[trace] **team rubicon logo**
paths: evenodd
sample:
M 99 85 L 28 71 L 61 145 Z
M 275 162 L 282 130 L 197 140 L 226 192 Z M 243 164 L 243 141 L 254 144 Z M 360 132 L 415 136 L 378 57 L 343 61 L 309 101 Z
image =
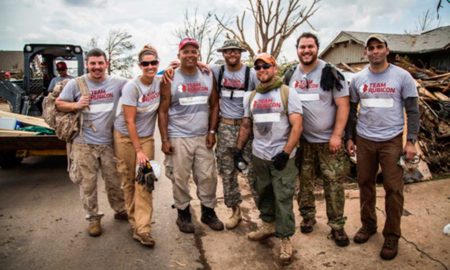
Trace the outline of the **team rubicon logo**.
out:
M 366 93 L 368 90 L 368 86 L 369 85 L 365 84 L 363 86 L 363 93 Z
M 178 91 L 182 93 L 186 92 L 187 88 L 188 87 L 184 84 L 180 84 L 178 87 Z

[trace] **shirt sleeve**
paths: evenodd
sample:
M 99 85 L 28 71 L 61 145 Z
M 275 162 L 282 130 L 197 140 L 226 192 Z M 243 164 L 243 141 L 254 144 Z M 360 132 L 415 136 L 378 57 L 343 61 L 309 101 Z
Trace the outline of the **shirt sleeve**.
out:
M 411 75 L 407 72 L 405 71 L 403 76 L 402 91 L 402 98 L 405 99 L 409 97 L 418 97 L 417 87 L 416 86 L 415 81 Z
M 302 103 L 299 95 L 296 90 L 289 88 L 288 105 L 288 114 L 294 113 L 298 113 L 303 114 Z
M 77 83 L 75 79 L 70 79 L 70 80 L 66 85 L 61 92 L 59 96 L 60 99 L 64 101 L 71 102 L 78 101 L 78 98 L 79 100 L 81 94 L 78 90 Z
M 339 92 L 337 89 L 333 89 L 333 97 L 336 98 L 342 97 L 349 96 L 349 86 L 348 82 L 345 79 L 340 81 L 341 85 L 342 83 L 342 88 Z
M 137 88 L 138 87 L 135 82 L 131 81 L 129 83 L 125 84 L 125 85 L 122 90 L 122 104 L 125 105 L 137 107 L 138 101 L 140 94 Z

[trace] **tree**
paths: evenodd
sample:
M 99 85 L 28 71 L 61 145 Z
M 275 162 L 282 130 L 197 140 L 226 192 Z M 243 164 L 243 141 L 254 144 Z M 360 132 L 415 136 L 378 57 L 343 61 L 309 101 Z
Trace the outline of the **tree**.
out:
M 192 17 L 188 10 L 185 11 L 184 26 L 180 28 L 175 31 L 175 36 L 181 40 L 186 37 L 190 37 L 196 39 L 199 43 L 201 54 L 207 56 L 203 59 L 201 55 L 199 60 L 203 60 L 207 63 L 214 61 L 215 52 L 224 28 L 218 26 L 213 24 L 212 19 L 213 12 L 208 12 L 205 17 L 198 16 L 198 8 L 196 8 Z
M 312 0 L 311 5 L 302 5 L 301 0 L 289 0 L 287 4 L 283 4 L 281 0 L 267 1 L 257 0 L 248 0 L 250 7 L 246 10 L 251 12 L 250 13 L 254 21 L 255 39 L 257 48 L 256 52 L 249 43 L 248 32 L 246 32 L 245 21 L 246 11 L 244 11 L 240 17 L 238 16 L 235 17 L 235 29 L 227 26 L 223 21 L 216 16 L 218 23 L 228 32 L 227 35 L 237 39 L 248 51 L 252 59 L 258 52 L 267 52 L 271 54 L 276 58 L 279 56 L 284 42 L 301 24 L 306 23 L 312 27 L 308 20 L 319 9 L 316 6 L 320 0 Z
M 87 44 L 84 49 L 85 53 L 86 52 L 94 48 L 98 48 L 98 37 L 92 37 Z
M 131 41 L 132 35 L 124 30 L 111 30 L 108 35 L 106 42 L 106 46 L 105 51 L 109 60 L 108 73 L 109 74 L 114 71 L 118 71 L 121 75 L 126 77 L 130 77 L 131 75 L 130 69 L 135 61 L 129 51 L 134 50 L 135 46 Z
M 440 24 L 440 19 L 434 19 L 429 9 L 428 9 L 421 15 L 419 15 L 417 22 L 417 26 L 416 30 L 420 32 L 422 32 L 439 26 Z

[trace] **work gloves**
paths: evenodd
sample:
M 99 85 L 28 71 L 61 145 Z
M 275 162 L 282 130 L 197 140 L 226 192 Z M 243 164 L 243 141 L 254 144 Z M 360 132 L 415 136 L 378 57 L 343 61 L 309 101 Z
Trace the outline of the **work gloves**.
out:
M 137 173 L 136 180 L 140 185 L 144 185 L 146 189 L 148 192 L 152 192 L 154 189 L 154 182 L 158 180 L 156 177 L 152 167 L 149 161 L 148 161 L 143 165 L 139 165 L 138 171 Z
M 279 153 L 272 158 L 272 161 L 275 168 L 276 169 L 280 171 L 284 169 L 285 168 L 287 163 L 289 159 L 289 154 L 283 151 Z
M 243 151 L 239 149 L 235 148 L 234 147 L 233 153 L 234 151 L 234 164 L 235 168 L 242 172 L 247 168 L 248 164 L 248 163 L 243 157 Z
M 336 68 L 329 64 L 326 64 L 324 68 L 322 70 L 322 74 L 320 84 L 321 88 L 325 91 L 331 91 L 335 89 L 339 91 L 343 88 L 341 81 L 345 82 L 345 78 L 340 72 L 336 70 Z

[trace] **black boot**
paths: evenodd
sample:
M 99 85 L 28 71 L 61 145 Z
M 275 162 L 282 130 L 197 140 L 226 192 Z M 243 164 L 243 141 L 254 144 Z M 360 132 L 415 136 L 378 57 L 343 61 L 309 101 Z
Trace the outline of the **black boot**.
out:
M 190 206 L 189 205 L 184 209 L 183 210 L 177 209 L 178 215 L 178 219 L 177 217 L 176 223 L 180 231 L 186 233 L 193 233 L 196 231 L 192 222 L 190 210 Z
M 207 225 L 212 229 L 218 231 L 220 231 L 224 229 L 224 225 L 218 218 L 213 208 L 210 208 L 203 205 L 201 205 L 201 211 L 202 213 L 201 218 L 201 222 Z

